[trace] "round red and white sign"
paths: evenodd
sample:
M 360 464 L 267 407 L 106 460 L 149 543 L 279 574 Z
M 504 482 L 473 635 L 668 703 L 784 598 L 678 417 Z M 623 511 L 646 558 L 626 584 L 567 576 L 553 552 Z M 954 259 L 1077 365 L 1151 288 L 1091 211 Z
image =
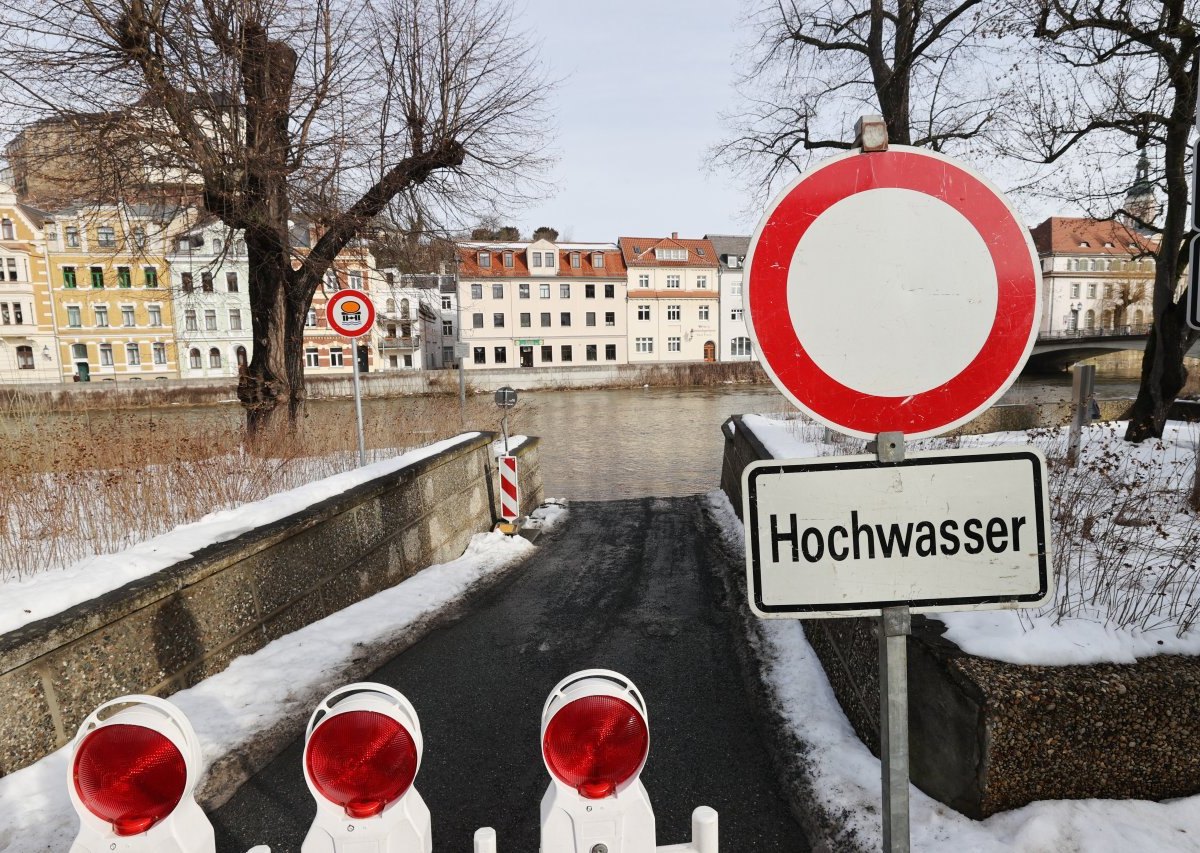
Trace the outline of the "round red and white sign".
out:
M 363 336 L 369 332 L 375 320 L 375 308 L 369 296 L 361 291 L 353 290 L 341 290 L 332 295 L 326 305 L 326 318 L 330 328 L 339 334 L 352 338 Z
M 1041 273 L 1029 231 L 999 191 L 975 171 L 941 154 L 895 145 L 886 152 L 848 154 L 826 160 L 791 183 L 772 203 L 753 234 L 747 259 L 746 307 L 751 336 L 764 367 L 780 391 L 802 410 L 833 429 L 863 438 L 880 432 L 903 431 L 909 439 L 936 435 L 972 419 L 998 399 L 1017 377 L 1035 343 L 1041 308 Z

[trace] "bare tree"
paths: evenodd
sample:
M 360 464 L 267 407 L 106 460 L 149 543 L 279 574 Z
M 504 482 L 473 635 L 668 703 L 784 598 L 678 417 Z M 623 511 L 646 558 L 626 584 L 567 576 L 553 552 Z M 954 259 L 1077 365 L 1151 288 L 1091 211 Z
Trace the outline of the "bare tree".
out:
M 850 149 L 849 129 L 861 114 L 879 112 L 884 116 L 892 143 L 943 149 L 956 143 L 964 144 L 989 130 L 1006 73 L 993 37 L 1003 31 L 992 0 L 764 0 L 746 19 L 751 30 L 759 34 L 748 69 L 739 87 L 749 108 L 728 118 L 741 130 L 717 149 L 717 159 L 769 186 L 777 179 L 802 169 L 815 149 Z
M 1014 1 L 1014 8 L 1027 14 L 1041 45 L 1038 81 L 1025 88 L 1032 98 L 1021 107 L 1023 138 L 1036 160 L 1063 168 L 1071 186 L 1063 196 L 1072 197 L 1100 219 L 1116 215 L 1158 236 L 1152 292 L 1153 325 L 1146 346 L 1138 395 L 1132 407 L 1125 439 L 1136 442 L 1162 434 L 1169 408 L 1187 379 L 1183 358 L 1197 336 L 1187 328 L 1185 298 L 1177 283 L 1186 263 L 1189 139 L 1195 118 L 1200 12 L 1191 0 L 1041 0 L 1033 7 Z M 1122 202 L 1131 170 L 1119 166 L 1130 161 L 1135 150 L 1143 148 L 1155 170 L 1148 177 L 1166 201 L 1160 218 L 1155 204 L 1149 208 Z
M 514 31 L 505 4 L 487 0 L 198 0 L 13 0 L 0 15 L 0 88 L 9 110 L 21 123 L 40 116 L 75 122 L 88 132 L 115 127 L 121 134 L 90 143 L 102 149 L 137 153 L 137 180 L 120 182 L 122 191 L 144 193 L 148 185 L 172 186 L 244 235 L 249 257 L 249 289 L 254 346 L 251 364 L 238 383 L 252 432 L 267 426 L 284 403 L 293 420 L 304 400 L 302 345 L 305 313 L 337 255 L 370 235 L 381 214 L 420 208 L 427 219 L 446 218 L 474 198 L 507 198 L 540 166 L 544 80 L 528 38 Z M 43 142 L 35 130 L 23 143 Z

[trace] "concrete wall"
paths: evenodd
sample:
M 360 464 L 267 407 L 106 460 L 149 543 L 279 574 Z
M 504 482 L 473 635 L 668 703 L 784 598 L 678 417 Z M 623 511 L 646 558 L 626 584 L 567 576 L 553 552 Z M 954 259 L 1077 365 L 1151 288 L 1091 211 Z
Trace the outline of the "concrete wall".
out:
M 273 640 L 395 584 L 424 567 L 459 557 L 473 533 L 490 529 L 498 513 L 491 433 L 463 440 L 439 454 L 363 484 L 284 519 L 196 553 L 192 558 L 56 615 L 0 637 L 0 718 L 10 723 L 0 728 L 0 776 L 26 765 L 66 743 L 84 717 L 100 702 L 128 693 L 172 694 L 224 669 L 235 657 L 253 652 Z M 542 500 L 537 438 L 514 451 L 523 461 L 523 513 L 531 512 Z
M 1051 667 L 1012 664 L 969 655 L 943 637 L 944 625 L 935 618 L 914 616 L 908 648 L 911 778 L 925 793 L 976 819 L 1037 800 L 1097 798 L 1163 799 L 1200 793 L 1200 760 L 1193 745 L 1200 737 L 1200 658 L 1164 655 L 1129 664 Z M 804 633 L 820 659 L 841 706 L 861 739 L 878 755 L 878 643 L 874 618 L 803 621 Z M 748 462 L 772 457 L 737 416 L 724 424 L 725 446 L 721 484 L 738 514 L 742 514 L 741 473 Z M 1040 412 L 1013 406 L 1021 411 L 995 411 L 970 431 L 981 432 L 1029 418 L 1056 420 L 1058 411 Z

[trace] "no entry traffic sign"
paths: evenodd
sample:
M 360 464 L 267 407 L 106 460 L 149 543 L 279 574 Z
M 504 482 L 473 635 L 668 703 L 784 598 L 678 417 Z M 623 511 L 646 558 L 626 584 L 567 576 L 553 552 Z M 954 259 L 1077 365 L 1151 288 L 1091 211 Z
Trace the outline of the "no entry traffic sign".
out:
M 1040 317 L 1041 277 L 1037 255 L 1025 225 L 997 189 L 974 171 L 940 154 L 894 145 L 881 153 L 851 153 L 826 160 L 790 184 L 768 208 L 753 236 L 746 265 L 748 320 L 757 351 L 774 383 L 797 407 L 834 429 L 863 438 L 894 430 L 911 439 L 936 435 L 973 418 L 999 398 L 1017 376 L 1033 346 Z
M 369 296 L 361 291 L 353 290 L 341 290 L 334 294 L 326 304 L 326 316 L 329 327 L 342 336 L 356 338 L 368 334 L 375 320 L 375 308 Z

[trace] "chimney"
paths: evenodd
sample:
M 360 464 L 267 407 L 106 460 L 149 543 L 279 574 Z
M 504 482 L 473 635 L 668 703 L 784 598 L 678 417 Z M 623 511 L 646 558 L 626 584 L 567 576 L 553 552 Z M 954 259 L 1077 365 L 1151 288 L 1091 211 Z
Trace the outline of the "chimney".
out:
M 679 239 L 678 238 L 678 232 L 672 232 L 671 234 L 671 238 L 675 240 Z

